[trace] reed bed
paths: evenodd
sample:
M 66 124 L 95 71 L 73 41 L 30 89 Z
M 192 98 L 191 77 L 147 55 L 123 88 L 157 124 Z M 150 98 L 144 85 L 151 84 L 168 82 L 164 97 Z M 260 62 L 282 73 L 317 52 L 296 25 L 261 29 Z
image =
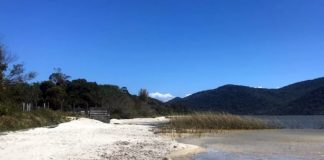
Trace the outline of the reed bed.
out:
M 189 133 L 208 132 L 212 132 L 224 130 L 241 130 L 264 129 L 273 129 L 282 128 L 278 124 L 267 122 L 257 118 L 234 115 L 226 113 L 193 113 L 188 115 L 178 115 L 170 116 L 170 122 L 161 126 L 160 127 L 160 131 L 166 133 L 174 132 L 179 133 Z

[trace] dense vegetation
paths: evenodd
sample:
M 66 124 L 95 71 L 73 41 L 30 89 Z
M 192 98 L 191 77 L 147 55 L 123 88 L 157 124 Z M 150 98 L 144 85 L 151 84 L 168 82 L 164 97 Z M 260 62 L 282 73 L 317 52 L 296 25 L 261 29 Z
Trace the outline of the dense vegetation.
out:
M 8 131 L 43 126 L 54 125 L 68 120 L 66 117 L 67 113 L 58 112 L 48 109 L 44 109 L 31 111 L 27 112 L 23 112 L 22 103 L 37 103 L 41 100 L 40 89 L 38 84 L 29 85 L 27 82 L 35 77 L 37 73 L 33 72 L 25 73 L 23 64 L 12 64 L 15 60 L 14 56 L 9 55 L 5 53 L 4 49 L 0 44 L 0 131 Z
M 50 109 L 43 113 L 55 113 L 49 110 L 73 113 L 87 112 L 92 107 L 98 107 L 107 108 L 110 112 L 113 118 L 125 118 L 142 117 L 162 115 L 170 113 L 171 110 L 165 106 L 162 102 L 148 97 L 148 93 L 145 89 L 141 89 L 138 96 L 130 94 L 126 87 L 119 87 L 114 85 L 98 84 L 95 82 L 90 82 L 85 79 L 77 79 L 71 80 L 70 76 L 62 72 L 61 68 L 55 68 L 53 73 L 49 75 L 49 79 L 41 82 L 31 83 L 29 82 L 36 76 L 36 72 L 25 72 L 23 64 L 15 64 L 15 57 L 5 52 L 4 46 L 0 45 L 0 117 L 3 125 L 7 120 L 16 118 L 23 119 L 28 116 L 31 119 L 36 118 L 40 109 Z M 23 108 L 26 110 L 27 105 L 32 112 L 23 112 Z M 25 127 L 17 127 L 21 129 Z M 12 116 L 11 118 L 7 116 Z
M 183 115 L 176 115 L 170 117 L 170 122 L 166 124 L 161 126 L 161 132 L 168 132 L 187 133 L 194 132 L 192 133 L 201 132 L 212 132 L 222 130 L 255 129 L 269 129 L 280 128 L 280 125 L 263 121 L 259 119 L 255 118 L 238 116 L 229 114 L 221 113 L 203 113 L 195 113 Z
M 67 113 L 55 111 L 48 109 L 35 110 L 30 112 L 21 112 L 17 107 L 13 106 L 7 107 L 9 106 L 5 106 L 1 105 L 0 108 L 2 110 L 2 114 L 0 117 L 0 132 L 5 131 L 11 131 L 30 128 L 44 126 L 49 126 L 58 124 L 64 122 L 69 121 L 68 117 L 67 119 L 68 114 Z M 7 109 L 7 113 L 3 114 L 3 109 Z
M 185 106 L 193 110 L 226 112 L 236 114 L 296 114 L 305 115 L 324 114 L 324 78 L 317 78 L 319 79 L 310 80 L 297 83 L 278 89 L 267 89 L 247 87 L 246 86 L 228 85 L 223 86 L 216 89 L 199 92 L 187 97 L 174 99 L 168 102 L 169 105 L 174 106 Z
M 324 87 L 320 87 L 320 88 L 314 90 L 289 103 L 283 114 L 297 114 L 301 113 L 306 114 L 319 114 L 324 115 Z

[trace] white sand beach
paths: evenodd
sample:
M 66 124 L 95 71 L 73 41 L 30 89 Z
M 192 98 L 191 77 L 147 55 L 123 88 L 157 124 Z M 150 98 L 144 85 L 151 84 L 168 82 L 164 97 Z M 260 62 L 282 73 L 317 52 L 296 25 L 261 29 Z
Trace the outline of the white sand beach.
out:
M 8 132 L 0 136 L 0 160 L 45 160 L 49 159 L 60 160 L 68 159 L 73 160 L 100 160 L 102 159 L 117 160 L 131 159 L 136 160 L 147 160 L 170 159 L 170 156 L 179 156 L 201 150 L 197 146 L 182 144 L 175 141 L 168 137 L 153 133 L 151 124 L 162 123 L 169 120 L 165 118 L 162 117 L 158 118 L 123 120 L 111 120 L 110 124 L 100 122 L 95 120 L 83 118 L 65 123 L 63 123 L 54 128 L 37 128 L 24 131 Z

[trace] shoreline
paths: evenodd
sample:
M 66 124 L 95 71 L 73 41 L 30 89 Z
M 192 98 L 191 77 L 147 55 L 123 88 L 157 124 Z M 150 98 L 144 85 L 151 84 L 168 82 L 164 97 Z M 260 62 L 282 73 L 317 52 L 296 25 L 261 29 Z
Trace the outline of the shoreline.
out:
M 0 135 L 0 151 L 1 159 L 23 160 L 26 159 L 62 159 L 83 160 L 94 159 L 98 160 L 105 159 L 113 160 L 134 159 L 156 160 L 157 159 L 177 159 L 180 157 L 184 157 L 202 152 L 203 148 L 194 145 L 184 144 L 178 142 L 169 137 L 154 133 L 154 125 L 167 122 L 169 119 L 162 117 L 157 118 L 142 118 L 123 120 L 111 120 L 112 123 L 104 123 L 91 119 L 83 118 L 60 124 L 54 128 L 43 128 L 45 127 L 31 129 L 24 131 L 10 132 L 5 135 Z
M 180 143 L 178 142 L 179 144 L 184 145 L 184 148 L 180 149 L 181 150 L 176 150 L 170 153 L 172 154 L 169 155 L 170 159 L 175 160 L 188 160 L 195 155 L 201 153 L 206 152 L 206 149 L 199 146 L 188 144 Z
M 206 152 L 206 149 L 202 147 L 196 145 L 181 143 L 176 140 L 175 139 L 171 134 L 167 133 L 159 133 L 156 135 L 158 135 L 166 140 L 174 143 L 174 144 L 169 154 L 164 157 L 163 159 L 176 160 L 187 160 L 189 159 L 196 154 L 203 153 L 201 152 Z M 114 124 L 123 125 L 148 125 L 152 126 L 169 122 L 169 119 L 164 117 L 159 117 L 155 118 L 144 118 L 124 119 L 120 120 L 114 119 L 112 119 L 110 123 Z M 153 129 L 149 131 L 154 133 L 154 129 L 152 128 Z

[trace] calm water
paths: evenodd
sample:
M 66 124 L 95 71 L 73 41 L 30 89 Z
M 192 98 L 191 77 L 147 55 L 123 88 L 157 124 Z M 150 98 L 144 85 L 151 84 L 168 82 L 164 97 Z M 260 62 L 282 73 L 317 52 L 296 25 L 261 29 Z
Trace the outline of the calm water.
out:
M 324 129 L 324 115 L 313 115 L 311 116 L 253 116 L 251 117 L 256 117 L 264 120 L 270 122 L 279 123 L 282 127 L 290 129 Z
M 196 155 L 191 159 L 198 160 L 324 160 L 324 129 L 318 129 L 324 127 L 324 116 L 262 116 L 261 118 L 271 121 L 276 121 L 283 125 L 287 129 L 273 130 L 261 130 L 239 131 L 226 131 L 215 134 L 207 134 L 201 137 L 193 136 L 179 139 L 180 142 L 190 144 L 198 145 L 207 149 L 207 152 Z

